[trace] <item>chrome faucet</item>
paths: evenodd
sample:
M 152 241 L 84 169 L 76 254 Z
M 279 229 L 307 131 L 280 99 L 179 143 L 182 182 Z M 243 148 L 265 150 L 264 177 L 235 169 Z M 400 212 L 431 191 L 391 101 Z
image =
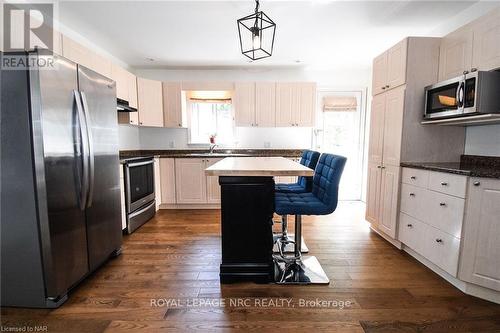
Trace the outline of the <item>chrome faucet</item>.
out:
M 217 144 L 211 144 L 210 146 L 209 153 L 212 154 L 217 146 Z

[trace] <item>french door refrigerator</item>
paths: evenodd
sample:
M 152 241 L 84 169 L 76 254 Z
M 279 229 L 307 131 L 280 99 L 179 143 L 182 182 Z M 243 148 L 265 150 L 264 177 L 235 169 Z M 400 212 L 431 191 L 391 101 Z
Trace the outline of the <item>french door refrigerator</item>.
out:
M 119 254 L 122 245 L 118 144 L 115 82 L 93 71 L 54 54 L 36 51 L 16 54 L 27 61 L 28 66 L 52 59 L 54 67 L 39 69 L 35 67 L 13 70 L 1 70 L 1 225 L 1 306 L 42 307 L 57 307 L 65 301 L 69 290 L 108 259 Z

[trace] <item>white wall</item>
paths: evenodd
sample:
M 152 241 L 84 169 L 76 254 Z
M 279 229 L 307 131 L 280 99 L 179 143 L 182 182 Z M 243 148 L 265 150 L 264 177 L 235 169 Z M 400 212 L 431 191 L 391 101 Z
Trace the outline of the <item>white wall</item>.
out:
M 370 86 L 371 74 L 371 68 L 346 69 L 342 71 L 312 70 L 301 67 L 274 69 L 256 67 L 252 69 L 196 70 L 173 70 L 151 69 L 135 71 L 138 76 L 163 81 L 312 81 L 317 82 L 319 88 L 326 87 L 341 90 L 359 90 Z M 312 128 L 259 128 L 237 127 L 235 134 L 237 142 L 236 146 L 242 148 L 310 148 L 312 144 Z M 189 147 L 187 129 L 174 129 L 141 127 L 137 128 L 139 145 L 141 149 L 156 149 L 185 148 Z M 137 145 L 136 139 L 124 140 L 120 136 L 120 149 L 138 149 L 131 147 Z M 120 125 L 120 133 L 134 133 L 124 127 L 129 125 Z
M 475 126 L 467 128 L 466 137 L 465 154 L 472 155 L 500 156 L 500 125 L 489 125 L 485 126 Z

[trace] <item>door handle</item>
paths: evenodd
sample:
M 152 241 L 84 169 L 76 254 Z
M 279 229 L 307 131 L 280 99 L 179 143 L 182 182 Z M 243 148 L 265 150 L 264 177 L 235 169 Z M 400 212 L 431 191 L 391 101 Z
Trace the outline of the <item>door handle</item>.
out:
M 84 210 L 86 206 L 87 197 L 89 182 L 88 176 L 89 172 L 88 158 L 89 154 L 88 139 L 87 135 L 88 133 L 84 114 L 81 99 L 78 91 L 74 90 L 73 93 L 77 110 L 77 111 L 81 141 L 83 159 L 82 164 L 82 173 L 81 186 L 79 200 L 80 209 Z
M 86 207 L 91 207 L 93 199 L 94 186 L 95 176 L 95 170 L 94 151 L 92 134 L 90 129 L 91 125 L 89 114 L 89 110 L 87 101 L 85 93 L 82 91 L 80 93 L 82 101 L 83 109 L 86 122 L 87 132 L 88 145 L 89 149 L 89 181 L 87 201 Z

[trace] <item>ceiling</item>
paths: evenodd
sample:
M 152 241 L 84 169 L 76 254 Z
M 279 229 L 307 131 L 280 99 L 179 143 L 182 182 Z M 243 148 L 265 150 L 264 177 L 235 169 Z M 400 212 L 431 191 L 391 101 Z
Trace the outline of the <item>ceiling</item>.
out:
M 406 36 L 426 35 L 473 4 L 477 1 L 358 1 L 354 2 L 338 1 L 261 1 L 261 8 L 277 25 L 273 57 L 251 63 L 240 53 L 236 19 L 252 13 L 254 9 L 254 2 L 248 1 L 68 1 L 59 3 L 59 19 L 63 25 L 77 32 L 95 44 L 133 67 L 142 68 L 221 68 L 257 66 L 306 66 L 319 69 L 340 69 L 370 66 L 373 57 Z

